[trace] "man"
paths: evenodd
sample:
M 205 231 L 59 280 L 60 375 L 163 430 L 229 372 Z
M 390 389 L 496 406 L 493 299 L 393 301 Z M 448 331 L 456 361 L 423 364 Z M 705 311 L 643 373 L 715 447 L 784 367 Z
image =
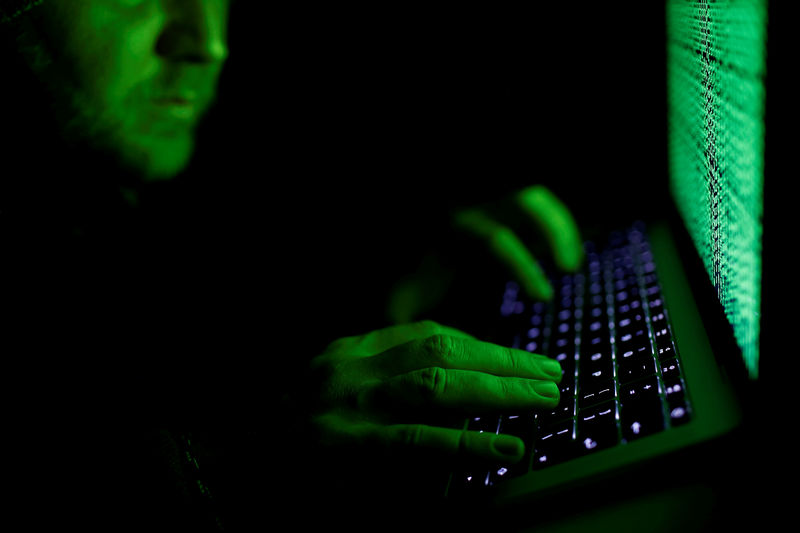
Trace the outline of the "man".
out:
M 310 286 L 271 287 L 266 293 L 251 288 L 265 275 L 223 239 L 213 239 L 213 215 L 186 205 L 183 173 L 193 156 L 197 126 L 212 103 L 226 57 L 230 0 L 47 0 L 36 2 L 2 2 L 4 49 L 15 75 L 3 94 L 5 102 L 23 102 L 6 128 L 3 144 L 14 147 L 9 157 L 21 164 L 4 176 L 3 228 L 20 249 L 54 261 L 23 262 L 36 293 L 37 309 L 22 317 L 37 316 L 37 333 L 56 325 L 40 317 L 41 302 L 57 310 L 64 336 L 52 336 L 58 348 L 80 349 L 109 358 L 135 356 L 136 365 L 155 352 L 159 366 L 173 357 L 202 352 L 227 388 L 204 404 L 228 422 L 245 420 L 265 436 L 246 445 L 221 438 L 229 463 L 214 490 L 226 496 L 225 512 L 233 523 L 238 512 L 258 513 L 264 504 L 254 472 L 276 476 L 276 484 L 313 485 L 315 498 L 340 480 L 289 479 L 294 471 L 308 477 L 329 458 L 337 457 L 346 471 L 367 472 L 376 456 L 388 463 L 449 459 L 518 461 L 525 445 L 517 437 L 462 431 L 443 420 L 487 410 L 532 409 L 556 405 L 561 371 L 557 363 L 538 355 L 493 345 L 451 326 L 423 320 L 452 294 L 446 282 L 487 253 L 522 283 L 530 298 L 552 298 L 546 275 L 521 235 L 532 229 L 546 243 L 558 268 L 572 272 L 580 266 L 583 248 L 571 214 L 545 187 L 529 187 L 490 207 L 443 208 L 436 197 L 408 217 L 409 205 L 387 199 L 372 212 L 355 200 L 339 211 L 310 211 L 307 221 L 325 235 L 313 243 L 339 252 L 320 267 L 304 227 L 292 226 L 303 238 L 267 227 L 264 238 L 272 241 L 270 264 L 288 263 L 281 272 L 312 272 Z M 298 336 L 296 313 L 267 317 L 258 302 L 283 303 L 289 294 L 300 300 L 321 294 L 321 305 L 337 310 Z M 158 409 L 144 416 L 165 416 L 158 424 L 204 424 L 202 408 L 173 418 L 168 399 L 158 397 Z M 193 476 L 174 464 L 188 453 L 186 433 L 166 432 L 173 476 Z M 380 243 L 363 226 L 392 228 Z M 110 455 L 93 448 L 80 457 L 93 463 Z M 319 208 L 331 198 L 311 194 L 310 203 Z M 280 449 L 265 456 L 254 442 Z M 112 391 L 125 373 L 110 373 Z M 185 495 L 194 488 L 183 480 L 177 493 Z M 193 385 L 179 389 L 189 395 L 203 387 Z M 255 371 L 266 356 L 271 367 Z M 384 306 L 347 305 L 351 300 Z M 433 248 L 425 259 L 422 241 Z M 105 482 L 121 481 L 105 471 Z M 92 421 L 101 429 L 107 416 Z M 311 372 L 300 373 L 311 359 Z M 154 374 L 164 370 L 142 365 Z M 253 395 L 236 395 L 243 388 Z

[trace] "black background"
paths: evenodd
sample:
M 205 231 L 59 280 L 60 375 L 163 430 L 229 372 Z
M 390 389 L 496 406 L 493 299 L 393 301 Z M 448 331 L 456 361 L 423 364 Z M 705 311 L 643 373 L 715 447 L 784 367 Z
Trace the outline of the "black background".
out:
M 285 286 L 300 287 L 311 296 L 317 317 L 352 316 L 345 325 L 316 320 L 322 338 L 360 333 L 381 325 L 382 311 L 358 321 L 351 315 L 379 304 L 369 300 L 353 301 L 352 285 L 379 284 L 416 266 L 423 240 L 438 238 L 424 228 L 442 225 L 450 207 L 494 202 L 525 186 L 544 183 L 568 204 L 587 236 L 654 214 L 666 199 L 665 48 L 663 4 L 650 2 L 635 5 L 543 3 L 522 7 L 384 5 L 367 7 L 277 7 L 237 2 L 232 10 L 229 59 L 220 84 L 219 101 L 201 127 L 197 156 L 183 179 L 210 192 L 207 212 L 228 224 L 230 248 L 254 258 L 253 246 L 268 257 L 249 285 L 265 291 L 271 304 L 301 318 L 310 308 Z
M 369 7 L 276 8 L 239 2 L 233 9 L 230 41 L 231 55 L 222 81 L 219 104 L 207 122 L 196 167 L 206 170 L 210 181 L 220 179 L 248 191 L 258 210 L 294 205 L 299 220 L 312 220 L 316 203 L 351 194 L 389 202 L 408 198 L 443 198 L 465 202 L 490 200 L 525 185 L 545 183 L 570 204 L 580 222 L 590 224 L 612 214 L 597 199 L 601 196 L 627 209 L 640 207 L 650 193 L 662 192 L 665 179 L 665 47 L 663 5 L 657 1 L 628 4 L 558 2 L 518 8 L 385 5 Z

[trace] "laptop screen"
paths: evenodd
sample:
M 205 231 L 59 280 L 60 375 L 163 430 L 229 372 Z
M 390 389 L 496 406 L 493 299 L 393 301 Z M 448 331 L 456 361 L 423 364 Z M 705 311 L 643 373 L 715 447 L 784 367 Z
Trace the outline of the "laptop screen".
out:
M 767 9 L 767 0 L 732 1 L 668 0 L 667 7 L 668 155 L 671 192 L 679 212 L 700 255 L 743 354 L 751 378 L 758 376 L 761 281 L 761 251 L 763 203 L 765 78 Z

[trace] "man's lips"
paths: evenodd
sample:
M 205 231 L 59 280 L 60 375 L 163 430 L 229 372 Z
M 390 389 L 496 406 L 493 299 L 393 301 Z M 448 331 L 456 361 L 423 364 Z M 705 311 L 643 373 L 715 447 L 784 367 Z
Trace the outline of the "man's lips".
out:
M 198 107 L 198 98 L 194 95 L 169 95 L 157 98 L 154 101 L 158 108 L 159 108 L 173 117 L 186 120 L 192 119 L 196 116 Z
M 179 97 L 170 97 L 166 98 L 157 99 L 156 102 L 163 105 L 194 105 L 194 101 L 185 98 Z

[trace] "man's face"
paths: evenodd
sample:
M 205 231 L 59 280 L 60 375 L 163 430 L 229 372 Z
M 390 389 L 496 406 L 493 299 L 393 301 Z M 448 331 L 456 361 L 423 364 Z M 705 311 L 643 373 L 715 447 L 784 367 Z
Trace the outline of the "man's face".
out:
M 199 119 L 214 100 L 218 79 L 227 54 L 227 24 L 231 0 L 48 0 L 41 7 L 43 61 L 41 67 L 35 67 L 53 95 L 60 124 L 66 140 L 87 142 L 93 148 L 109 154 L 147 181 L 170 178 L 185 168 L 193 154 L 195 129 Z

